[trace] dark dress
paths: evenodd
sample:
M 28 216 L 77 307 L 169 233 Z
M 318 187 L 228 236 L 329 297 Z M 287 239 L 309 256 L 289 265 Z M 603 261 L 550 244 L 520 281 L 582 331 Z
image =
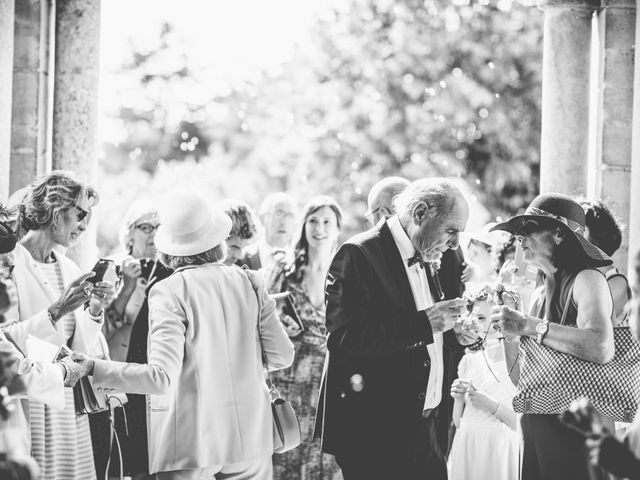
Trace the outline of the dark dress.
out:
M 123 459 L 124 475 L 132 476 L 149 473 L 148 462 L 147 413 L 147 400 L 146 395 L 134 394 L 127 394 L 128 400 L 123 409 L 126 416 L 126 424 L 122 409 L 116 409 L 115 418 L 115 428 L 118 433 Z M 148 312 L 148 292 L 153 285 L 169 276 L 171 271 L 158 262 L 147 286 L 143 303 L 132 327 L 129 347 L 126 359 L 127 362 L 147 364 L 147 342 L 149 325 Z M 113 447 L 109 474 L 113 476 L 119 475 L 119 464 L 118 451 Z
M 521 420 L 523 440 L 522 479 L 527 480 L 599 479 L 604 478 L 602 470 L 589 464 L 584 444 L 584 437 L 561 424 L 557 414 L 523 414 Z M 560 323 L 567 300 L 572 293 L 574 283 L 577 272 L 568 272 L 561 269 L 554 274 L 555 287 L 550 295 L 541 297 L 536 307 L 540 313 L 539 317 L 543 317 L 554 323 Z M 565 325 L 577 327 L 577 307 L 571 299 L 567 312 Z
M 273 456 L 274 472 L 274 480 L 335 480 L 342 479 L 342 474 L 332 455 L 322 454 L 319 440 L 313 438 L 316 403 L 318 396 L 326 353 L 325 305 L 314 306 L 309 299 L 307 291 L 301 281 L 296 281 L 292 275 L 285 278 L 283 273 L 271 287 L 271 293 L 287 291 L 291 292 L 294 305 L 305 329 L 300 335 L 291 339 L 294 344 L 296 353 L 293 364 L 289 368 L 271 373 L 272 381 L 283 397 L 290 401 L 295 411 L 300 424 L 302 436 L 302 444 L 291 451 Z

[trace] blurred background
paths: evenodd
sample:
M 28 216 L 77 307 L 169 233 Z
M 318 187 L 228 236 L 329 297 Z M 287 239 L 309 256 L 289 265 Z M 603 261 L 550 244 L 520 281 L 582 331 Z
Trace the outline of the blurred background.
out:
M 401 175 L 411 180 L 427 176 L 456 177 L 473 206 L 468 231 L 498 217 L 514 214 L 534 197 L 539 188 L 542 14 L 533 0 L 268 0 L 181 0 L 111 0 L 102 2 L 101 37 L 99 192 L 101 196 L 98 244 L 104 253 L 115 249 L 121 219 L 131 201 L 141 195 L 155 195 L 176 184 L 189 183 L 205 189 L 213 201 L 229 197 L 245 200 L 256 208 L 267 193 L 283 190 L 294 194 L 301 204 L 318 193 L 335 197 L 347 213 L 343 238 L 365 228 L 366 196 L 371 185 L 384 176 Z

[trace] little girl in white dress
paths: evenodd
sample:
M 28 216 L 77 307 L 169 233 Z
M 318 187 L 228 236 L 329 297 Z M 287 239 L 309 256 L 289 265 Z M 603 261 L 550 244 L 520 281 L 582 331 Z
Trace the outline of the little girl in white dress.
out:
M 500 340 L 490 339 L 483 342 L 484 351 L 480 344 L 473 348 L 468 348 L 458 367 L 458 379 L 452 384 L 451 394 L 454 399 L 453 421 L 457 428 L 448 462 L 449 480 L 517 480 L 519 476 L 519 439 L 517 429 L 517 415 L 512 408 L 512 399 L 517 391 L 510 378 Z M 488 298 L 483 299 L 477 298 L 471 315 L 479 325 L 486 325 L 489 319 L 489 312 L 492 305 Z

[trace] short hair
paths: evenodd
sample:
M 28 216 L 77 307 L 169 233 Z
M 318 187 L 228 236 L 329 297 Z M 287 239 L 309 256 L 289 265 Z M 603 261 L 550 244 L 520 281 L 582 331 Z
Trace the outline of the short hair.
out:
M 135 200 L 129 207 L 123 219 L 118 235 L 121 246 L 126 249 L 131 234 L 134 226 L 138 220 L 149 215 L 156 215 L 157 217 L 158 211 L 156 205 L 149 198 L 143 197 Z
M 622 228 L 620 223 L 606 204 L 598 200 L 583 200 L 580 202 L 585 212 L 585 217 L 586 225 L 589 230 L 589 235 L 588 240 L 610 256 L 614 254 L 619 249 L 622 239 Z
M 261 204 L 259 210 L 259 216 L 261 217 L 266 214 L 272 211 L 277 203 L 287 202 L 292 204 L 294 207 L 296 204 L 296 200 L 290 194 L 283 192 L 275 192 L 267 195 Z
M 397 176 L 392 176 L 390 177 L 386 177 L 377 182 L 371 187 L 367 200 L 368 206 L 372 207 L 376 202 L 378 207 L 384 206 L 385 207 L 393 208 L 392 201 L 396 196 L 406 189 L 406 187 L 411 183 L 407 179 Z M 384 201 L 385 205 L 381 205 L 382 201 Z
M 162 252 L 160 254 L 160 259 L 162 263 L 170 269 L 174 270 L 184 266 L 195 265 L 203 265 L 203 264 L 219 262 L 223 261 L 226 256 L 226 246 L 225 242 L 223 242 L 204 252 L 198 254 L 187 256 L 177 256 L 166 254 Z
M 225 214 L 226 214 L 232 219 L 232 227 L 228 237 L 237 236 L 246 240 L 254 239 L 258 233 L 258 222 L 254 212 L 247 203 L 237 200 L 226 200 L 222 205 Z
M 26 194 L 18 206 L 19 212 L 19 229 L 25 231 L 46 229 L 59 224 L 65 213 L 76 206 L 79 200 L 84 197 L 89 201 L 91 207 L 95 206 L 99 200 L 98 194 L 94 188 L 76 179 L 71 172 L 59 171 L 53 171 L 52 173 L 38 179 L 28 187 Z
M 429 207 L 435 209 L 436 217 L 442 217 L 448 215 L 454 206 L 457 199 L 463 197 L 461 191 L 450 181 L 443 178 L 430 178 L 428 179 L 423 179 L 412 182 L 405 190 L 395 197 L 394 202 L 395 211 L 400 215 L 410 215 L 416 205 L 420 202 L 426 202 Z

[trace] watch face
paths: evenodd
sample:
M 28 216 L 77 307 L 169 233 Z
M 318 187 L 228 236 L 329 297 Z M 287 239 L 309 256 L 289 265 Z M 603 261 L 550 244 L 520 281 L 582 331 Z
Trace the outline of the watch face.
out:
M 546 322 L 540 322 L 536 327 L 536 332 L 539 334 L 545 334 L 548 328 L 548 323 Z

